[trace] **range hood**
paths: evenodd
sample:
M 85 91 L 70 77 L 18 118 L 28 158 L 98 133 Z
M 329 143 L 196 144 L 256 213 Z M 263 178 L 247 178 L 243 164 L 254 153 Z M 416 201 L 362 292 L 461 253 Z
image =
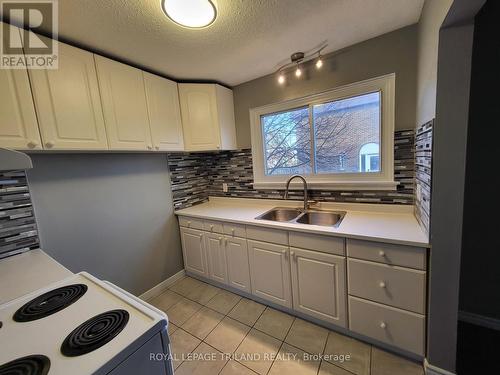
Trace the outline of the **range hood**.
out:
M 23 170 L 32 168 L 32 163 L 31 158 L 27 155 L 21 152 L 3 148 L 0 148 L 0 171 L 17 170 Z

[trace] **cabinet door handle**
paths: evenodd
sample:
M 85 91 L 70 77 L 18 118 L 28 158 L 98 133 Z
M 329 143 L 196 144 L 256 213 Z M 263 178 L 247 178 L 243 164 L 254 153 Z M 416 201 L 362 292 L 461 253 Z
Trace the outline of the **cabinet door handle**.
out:
M 188 227 L 191 226 L 191 221 L 187 221 L 187 225 Z
M 30 140 L 27 144 L 27 146 L 30 148 L 34 148 L 38 145 L 36 141 L 31 140 L 31 142 Z
M 147 149 L 150 150 L 154 149 L 153 148 L 152 145 L 147 145 Z
M 380 328 L 385 329 L 387 326 L 385 322 L 383 320 L 380 324 Z
M 160 146 L 155 146 L 156 151 L 157 150 L 160 150 Z
M 49 141 L 45 143 L 45 146 L 48 148 L 52 148 L 54 146 L 54 142 L 53 141 Z
M 234 228 L 231 228 L 231 235 L 234 236 L 234 230 L 235 232 Z
M 201 241 L 203 237 L 203 234 L 201 234 L 199 235 L 200 241 Z
M 213 231 L 214 225 L 210 225 L 210 230 Z
M 382 288 L 386 288 L 386 283 L 384 281 L 380 281 L 379 283 L 379 287 Z
M 382 250 L 379 251 L 379 256 L 384 257 L 385 257 L 386 253 L 385 255 L 385 252 Z
M 284 249 L 280 252 L 284 255 L 286 255 L 286 249 Z
M 295 259 L 295 252 L 293 251 L 291 251 L 290 254 L 293 259 Z

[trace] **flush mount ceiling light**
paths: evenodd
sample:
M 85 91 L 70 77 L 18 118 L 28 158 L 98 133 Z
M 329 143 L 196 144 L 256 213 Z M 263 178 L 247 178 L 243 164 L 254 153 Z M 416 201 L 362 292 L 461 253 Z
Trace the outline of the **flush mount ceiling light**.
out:
M 191 28 L 203 28 L 208 26 L 214 22 L 217 16 L 217 10 L 213 0 L 162 0 L 162 7 L 165 14 L 174 22 L 184 27 Z
M 305 62 L 313 59 L 317 56 L 315 65 L 317 70 L 320 70 L 323 66 L 323 58 L 320 52 L 327 47 L 326 41 L 320 45 L 320 47 L 306 53 L 302 52 L 297 52 L 293 53 L 290 57 L 290 62 L 280 66 L 277 70 L 278 79 L 278 83 L 282 85 L 286 82 L 285 71 L 289 69 L 293 66 L 296 66 L 295 73 L 296 78 L 300 78 L 303 72 L 301 66 Z

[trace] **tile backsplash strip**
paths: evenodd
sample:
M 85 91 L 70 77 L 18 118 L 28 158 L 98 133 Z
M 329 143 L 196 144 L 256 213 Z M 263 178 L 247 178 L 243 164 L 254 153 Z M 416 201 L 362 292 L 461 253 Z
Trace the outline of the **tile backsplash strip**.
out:
M 416 187 L 415 210 L 415 216 L 424 230 L 429 234 L 430 224 L 431 182 L 432 170 L 432 143 L 433 127 L 434 119 L 417 128 L 415 142 L 415 181 Z
M 39 245 L 38 233 L 25 171 L 10 171 L 6 172 L 0 172 L 0 258 L 23 251 L 37 248 Z
M 182 153 L 168 154 L 168 161 L 172 184 L 174 204 L 174 209 L 182 209 L 208 200 L 208 196 L 220 196 L 246 198 L 262 198 L 281 199 L 283 195 L 283 190 L 259 190 L 253 189 L 253 173 L 251 148 L 242 150 L 218 152 L 214 153 Z M 414 130 L 409 130 L 395 132 L 395 178 L 399 183 L 396 191 L 323 191 L 311 190 L 311 199 L 322 201 L 372 203 L 413 204 L 415 175 L 414 166 Z M 291 199 L 302 199 L 302 191 L 294 191 L 289 194 Z M 222 183 L 228 184 L 228 192 L 223 192 Z

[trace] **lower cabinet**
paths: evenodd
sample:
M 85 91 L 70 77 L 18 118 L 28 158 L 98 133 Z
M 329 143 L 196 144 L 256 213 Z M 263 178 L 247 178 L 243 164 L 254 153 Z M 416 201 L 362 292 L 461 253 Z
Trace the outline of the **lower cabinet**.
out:
M 222 283 L 227 283 L 226 260 L 225 251 L 224 240 L 223 236 L 219 234 L 205 233 L 205 242 L 207 257 L 208 269 L 209 277 L 213 280 Z
M 186 228 L 181 228 L 180 232 L 181 234 L 181 238 L 185 270 L 192 273 L 200 276 L 209 277 L 208 269 L 205 254 L 205 247 L 204 236 L 202 231 Z
M 288 307 L 292 307 L 292 298 L 290 278 L 290 263 L 288 246 L 279 245 L 248 240 L 251 279 L 252 283 L 252 294 L 280 305 Z
M 225 240 L 226 249 L 227 275 L 228 285 L 246 292 L 251 293 L 250 271 L 249 266 L 249 261 L 247 240 L 243 238 L 231 237 L 226 237 Z
M 293 297 L 293 308 L 296 310 L 342 327 L 346 327 L 346 262 L 344 257 L 323 253 L 294 248 L 290 248 L 291 266 L 291 273 Z

